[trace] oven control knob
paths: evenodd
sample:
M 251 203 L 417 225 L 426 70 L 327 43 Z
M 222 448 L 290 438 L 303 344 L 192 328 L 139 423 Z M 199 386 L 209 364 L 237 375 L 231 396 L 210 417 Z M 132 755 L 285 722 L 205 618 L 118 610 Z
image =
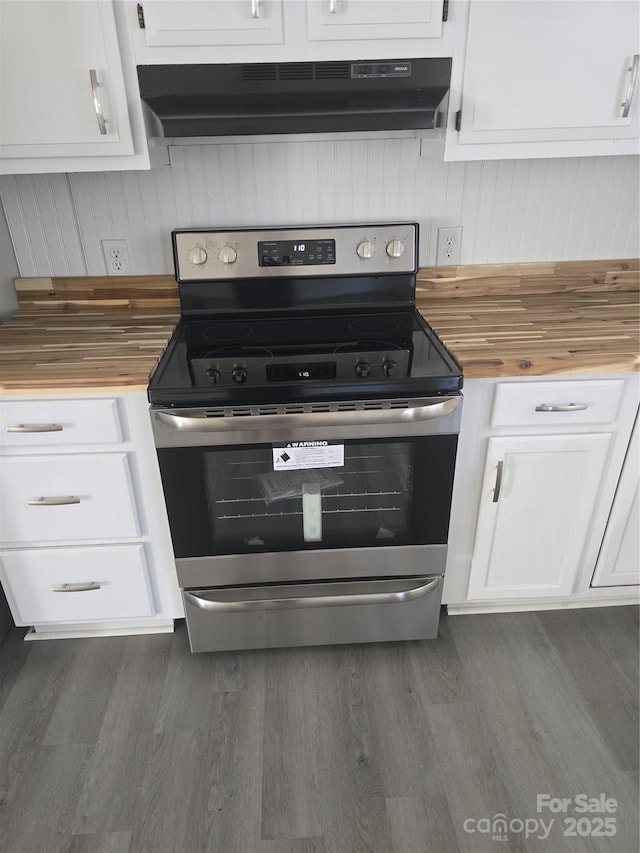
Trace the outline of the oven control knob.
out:
M 375 251 L 374 245 L 370 242 L 365 240 L 358 244 L 356 251 L 359 257 L 366 260 L 372 257 Z
M 386 252 L 389 257 L 394 258 L 400 258 L 404 252 L 405 248 L 404 244 L 398 240 L 392 240 L 387 244 L 386 248 Z
M 213 385 L 215 385 L 219 382 L 221 378 L 221 374 L 219 370 L 215 368 L 209 368 L 205 370 L 205 376 L 210 380 Z
M 189 260 L 192 264 L 197 265 L 203 265 L 207 260 L 207 252 L 202 247 L 196 246 L 190 250 L 189 255 Z
M 232 378 L 235 383 L 244 383 L 247 379 L 247 372 L 246 368 L 242 367 L 237 367 L 233 369 Z
M 232 264 L 236 261 L 237 257 L 237 252 L 233 247 L 229 246 L 223 246 L 220 251 L 218 256 L 220 261 L 225 264 Z
M 369 376 L 371 371 L 370 365 L 366 362 L 360 362 L 356 364 L 355 369 L 356 375 L 360 378 L 365 378 Z
M 386 359 L 382 365 L 382 371 L 386 377 L 391 377 L 397 374 L 397 363 L 390 359 Z

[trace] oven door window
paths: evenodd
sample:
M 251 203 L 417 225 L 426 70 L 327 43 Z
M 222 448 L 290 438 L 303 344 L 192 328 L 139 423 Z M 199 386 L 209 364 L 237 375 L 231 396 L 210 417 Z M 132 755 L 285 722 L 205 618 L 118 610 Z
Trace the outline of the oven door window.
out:
M 295 550 L 382 546 L 402 544 L 445 544 L 447 536 L 457 436 L 445 435 L 420 438 L 345 441 L 343 466 L 290 471 L 274 471 L 272 445 L 162 449 L 158 453 L 176 558 Z

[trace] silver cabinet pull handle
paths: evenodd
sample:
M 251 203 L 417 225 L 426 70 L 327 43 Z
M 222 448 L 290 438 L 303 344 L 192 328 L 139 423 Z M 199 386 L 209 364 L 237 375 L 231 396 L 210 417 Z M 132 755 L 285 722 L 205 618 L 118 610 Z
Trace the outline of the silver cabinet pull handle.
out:
M 640 61 L 640 54 L 634 54 L 631 66 L 627 69 L 630 73 L 629 81 L 625 99 L 622 104 L 622 118 L 628 117 L 634 96 L 638 73 L 638 68 Z
M 61 496 L 57 497 L 40 497 L 26 500 L 29 506 L 57 506 L 79 504 L 80 502 L 80 498 L 75 496 Z
M 64 583 L 55 585 L 51 588 L 53 592 L 81 592 L 101 589 L 101 584 L 96 582 L 85 582 L 83 583 Z
M 497 464 L 496 478 L 493 493 L 492 502 L 497 503 L 499 499 L 502 484 L 504 469 L 504 461 L 500 460 Z
M 107 130 L 102 107 L 98 91 L 98 83 L 96 71 L 91 68 L 89 72 L 91 85 L 94 107 L 98 123 L 100 134 L 105 135 L 107 134 Z
M 11 425 L 6 427 L 6 432 L 11 433 L 32 433 L 55 432 L 63 430 L 63 425 L 52 423 L 50 424 L 23 424 Z
M 260 0 L 251 0 L 251 14 L 254 19 L 259 19 L 261 14 L 260 9 Z
M 329 0 L 329 13 L 332 14 L 336 14 L 337 12 L 338 4 L 338 0 Z
M 309 596 L 261 599 L 216 600 L 216 592 L 206 593 L 202 591 L 193 592 L 185 591 L 184 596 L 188 602 L 206 611 L 228 612 L 276 610 L 295 608 L 326 607 L 350 605 L 371 605 L 406 602 L 414 600 L 435 591 L 440 587 L 441 579 L 438 577 L 423 584 L 424 578 L 419 579 L 420 585 L 409 589 L 388 592 Z
M 411 405 L 405 408 L 350 410 L 330 412 L 303 412 L 295 414 L 285 414 L 249 415 L 241 417 L 207 417 L 205 413 L 181 414 L 176 414 L 166 411 L 155 411 L 155 418 L 159 423 L 177 430 L 200 432 L 222 432 L 231 430 L 276 429 L 284 427 L 317 427 L 361 425 L 364 414 L 368 424 L 391 424 L 421 421 L 448 415 L 454 412 L 458 406 L 458 399 L 454 397 L 435 399 L 422 405 Z
M 535 407 L 535 412 L 564 412 L 583 411 L 588 409 L 588 403 L 570 403 L 562 405 L 548 404 L 540 404 Z

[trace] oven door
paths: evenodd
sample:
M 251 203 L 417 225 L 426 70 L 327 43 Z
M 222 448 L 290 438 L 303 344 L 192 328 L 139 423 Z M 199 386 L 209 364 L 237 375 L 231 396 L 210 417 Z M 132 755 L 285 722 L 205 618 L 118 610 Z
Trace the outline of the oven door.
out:
M 331 580 L 438 576 L 444 571 L 455 458 L 461 411 L 461 396 L 400 401 L 370 401 L 357 403 L 304 405 L 240 409 L 152 409 L 152 420 L 180 584 L 186 589 L 288 582 L 323 582 Z M 308 453 L 300 452 L 299 442 L 310 442 Z M 286 462 L 309 467 L 286 468 Z

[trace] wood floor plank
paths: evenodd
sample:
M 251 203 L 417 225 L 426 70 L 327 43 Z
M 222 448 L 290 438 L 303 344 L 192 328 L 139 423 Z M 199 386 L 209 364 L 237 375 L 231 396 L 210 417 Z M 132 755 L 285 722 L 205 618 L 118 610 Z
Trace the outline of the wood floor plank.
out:
M 2 651 L 0 655 L 0 714 L 15 684 L 18 679 L 30 651 L 31 645 L 23 641 L 24 633 L 24 628 L 12 628 L 0 642 Z
M 113 831 L 130 831 L 135 823 L 135 815 L 140 807 L 140 793 L 147 763 L 153 748 L 153 735 L 158 705 L 173 639 L 172 635 L 150 635 L 127 638 L 118 673 L 106 711 L 72 825 L 72 831 L 77 834 L 102 833 Z
M 385 770 L 372 728 L 371 715 L 367 700 L 364 660 L 369 652 L 369 646 L 346 646 L 316 651 L 312 657 L 318 682 L 316 690 L 319 718 L 322 724 L 319 730 L 319 745 L 322 762 L 320 766 L 320 788 L 322 792 L 323 820 L 325 844 L 328 851 L 350 851 L 360 853 L 392 850 L 391 830 L 386 809 L 383 780 Z
M 541 627 L 537 614 L 497 614 L 490 620 L 473 616 L 478 623 L 475 627 L 467 620 L 454 624 L 454 632 L 462 644 L 469 640 L 471 628 L 474 643 L 480 642 L 489 653 L 487 657 L 476 656 L 473 675 L 474 701 L 483 711 L 494 751 L 499 761 L 500 773 L 510 793 L 516 813 L 535 816 L 538 793 L 572 798 L 581 793 L 596 797 L 602 792 L 617 799 L 620 807 L 617 836 L 609 841 L 608 850 L 626 853 L 637 832 L 634 816 L 637 812 L 634 794 L 620 775 L 596 725 L 576 693 L 570 689 L 571 680 L 561 659 Z M 567 850 L 601 851 L 599 839 L 590 836 L 576 839 L 562 838 Z M 468 646 L 460 651 L 462 658 L 470 650 Z M 498 644 L 504 649 L 501 654 L 496 653 Z M 492 660 L 491 670 L 486 665 L 486 659 Z
M 42 742 L 48 745 L 60 745 L 68 743 L 95 743 L 102 725 L 107 706 L 110 700 L 127 639 L 120 637 L 107 638 L 88 638 L 83 644 L 74 646 L 74 662 L 67 670 L 63 686 Z M 77 701 L 79 694 L 84 698 L 82 704 Z
M 235 653 L 222 653 L 215 656 L 215 664 L 212 665 L 212 655 L 191 655 L 186 626 L 181 622 L 176 629 L 171 648 L 155 723 L 156 733 L 177 730 L 209 729 L 215 693 L 235 692 L 246 687 L 246 673 L 240 663 L 244 658 Z
M 193 769 L 197 777 L 190 808 L 191 812 L 190 832 L 185 841 L 185 851 L 218 851 L 226 853 L 249 853 L 260 850 L 264 728 L 265 674 L 266 652 L 238 652 L 238 665 L 244 673 L 247 685 L 240 691 L 215 694 L 208 737 L 199 760 Z M 207 655 L 212 673 L 216 667 L 217 655 Z
M 16 777 L 8 799 L 16 806 L 9 811 L 3 808 L 4 817 L 0 818 L 0 834 L 2 849 L 14 853 L 67 853 L 71 834 L 70 825 L 79 797 L 83 779 L 91 756 L 91 746 L 81 743 L 60 746 L 42 746 L 29 752 L 29 760 L 25 762 L 25 772 Z
M 386 804 L 392 831 L 393 849 L 405 853 L 425 853 L 426 850 L 441 851 L 448 853 L 457 853 L 460 849 L 456 840 L 455 830 L 450 815 L 446 795 L 423 799 L 410 797 L 387 799 Z
M 578 647 L 575 641 L 575 633 L 568 625 L 561 612 L 551 611 L 538 614 L 538 618 L 564 665 L 567 678 L 572 680 L 575 685 L 575 692 L 582 706 L 594 722 L 611 755 L 614 764 L 619 770 L 637 771 L 639 767 L 638 755 L 640 747 L 640 738 L 636 723 L 638 716 L 639 673 L 636 666 L 630 674 L 632 681 L 628 683 L 620 677 L 620 669 L 612 659 L 610 650 L 615 640 L 619 623 L 607 624 L 603 618 L 597 619 L 597 626 L 582 613 L 582 641 Z M 620 612 L 619 619 L 623 619 L 626 614 Z M 613 633 L 613 642 L 608 641 Z
M 131 832 L 114 832 L 112 833 L 105 833 L 100 835 L 90 834 L 72 836 L 69 844 L 68 853 L 130 853 L 131 849 Z
M 425 672 L 414 670 L 412 652 L 427 643 L 395 643 L 391 645 L 377 644 L 364 650 L 362 679 L 370 721 L 373 744 L 381 767 L 382 789 L 386 799 L 437 796 L 441 791 L 441 767 L 434 734 L 429 724 L 423 695 L 431 696 L 431 686 L 439 683 L 439 673 L 434 669 L 433 682 L 426 675 L 426 683 L 421 683 Z
M 322 800 L 319 765 L 322 760 L 319 728 L 324 724 L 318 714 L 318 681 L 314 676 L 317 654 L 308 649 L 271 650 L 268 655 L 269 678 L 266 684 L 262 800 L 262 839 L 282 842 L 286 839 L 321 837 L 323 833 Z

